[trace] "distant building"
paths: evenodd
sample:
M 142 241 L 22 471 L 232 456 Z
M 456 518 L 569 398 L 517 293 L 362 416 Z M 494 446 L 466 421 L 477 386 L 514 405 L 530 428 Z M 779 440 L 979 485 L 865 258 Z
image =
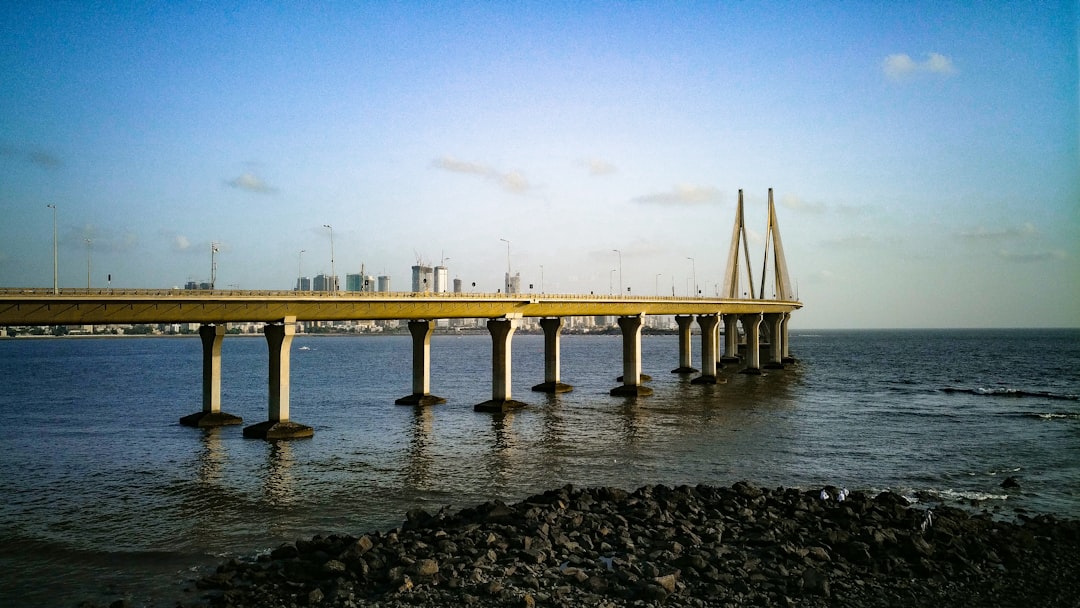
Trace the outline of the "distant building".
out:
M 378 292 L 389 292 L 391 284 L 391 277 L 386 275 L 378 276 L 377 283 L 377 287 Z
M 306 277 L 298 277 L 296 286 L 295 291 L 311 291 L 311 282 L 310 278 Z
M 463 284 L 461 279 L 455 278 L 453 281 L 453 293 L 462 293 L 463 289 Z
M 412 268 L 412 292 L 427 292 L 432 290 L 434 286 L 434 268 L 424 265 L 414 265 Z
M 505 273 L 505 286 L 504 293 L 513 294 L 521 293 L 520 288 L 520 273 L 516 273 L 512 277 L 509 273 Z
M 323 274 L 319 274 L 314 277 L 312 288 L 316 291 L 335 292 L 339 291 L 339 285 L 338 278 L 327 276 Z
M 444 293 L 449 290 L 448 277 L 448 271 L 447 267 L 441 265 L 434 268 L 434 287 L 433 291 L 437 293 Z

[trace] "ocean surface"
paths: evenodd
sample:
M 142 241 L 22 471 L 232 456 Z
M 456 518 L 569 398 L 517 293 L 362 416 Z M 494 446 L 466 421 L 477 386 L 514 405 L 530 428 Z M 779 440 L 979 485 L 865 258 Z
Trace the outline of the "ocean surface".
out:
M 398 526 L 409 508 L 460 507 L 495 498 L 511 501 L 563 484 L 633 488 L 649 483 L 729 485 L 743 479 L 770 486 L 896 490 L 912 497 L 937 497 L 1013 517 L 1017 509 L 1080 517 L 1080 330 L 792 331 L 791 350 L 801 363 L 763 376 L 740 375 L 730 366 L 721 372 L 727 384 L 700 387 L 669 371 L 678 365 L 676 336 L 644 336 L 642 370 L 652 376 L 653 396 L 631 399 L 608 395 L 622 369 L 619 336 L 563 336 L 561 379 L 576 389 L 554 397 L 528 390 L 543 379 L 543 336 L 518 334 L 513 339 L 513 396 L 531 407 L 504 415 L 475 413 L 472 406 L 491 397 L 490 338 L 485 335 L 434 335 L 432 342 L 431 388 L 448 403 L 425 409 L 394 405 L 394 400 L 411 392 L 410 342 L 407 336 L 296 337 L 292 345 L 291 419 L 315 427 L 314 439 L 275 443 L 243 439 L 240 426 L 207 431 L 179 426 L 179 417 L 201 410 L 201 344 L 198 338 L 57 338 L 0 340 L 0 606 L 71 606 L 83 600 L 109 602 L 125 596 L 134 606 L 167 606 L 197 597 L 192 581 L 223 558 L 248 557 L 299 537 L 338 532 L 355 534 Z M 223 346 L 222 409 L 253 423 L 266 420 L 266 343 L 261 337 L 226 337 Z M 1019 491 L 1000 487 L 1008 475 L 1021 481 Z

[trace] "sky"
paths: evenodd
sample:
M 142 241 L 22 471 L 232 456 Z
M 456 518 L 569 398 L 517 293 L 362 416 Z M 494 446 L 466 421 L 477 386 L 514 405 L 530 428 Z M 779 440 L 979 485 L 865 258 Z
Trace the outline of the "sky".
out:
M 1080 327 L 1080 114 L 1077 2 L 934 2 L 853 2 L 8 2 L 0 15 L 0 287 L 52 287 L 54 204 L 60 287 L 86 287 L 88 262 L 92 287 L 167 288 L 210 279 L 213 257 L 218 288 L 293 289 L 298 275 L 359 273 L 390 276 L 393 290 L 409 290 L 412 264 L 442 264 L 472 292 L 501 289 L 507 264 L 533 292 L 660 294 L 715 293 L 722 287 L 739 189 L 743 190 L 751 260 L 758 282 L 765 252 L 768 189 L 772 187 L 788 270 L 804 308 L 793 315 L 792 328 Z

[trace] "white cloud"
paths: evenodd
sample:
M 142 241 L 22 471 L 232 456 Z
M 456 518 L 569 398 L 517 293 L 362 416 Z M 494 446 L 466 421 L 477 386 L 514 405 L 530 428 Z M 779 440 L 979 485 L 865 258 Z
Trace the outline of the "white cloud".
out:
M 272 194 L 277 190 L 271 187 L 254 173 L 246 172 L 231 180 L 225 183 L 231 187 L 259 194 Z
M 654 193 L 637 197 L 632 200 L 638 203 L 664 205 L 696 205 L 718 203 L 722 201 L 722 193 L 714 187 L 708 186 L 676 185 L 672 191 L 668 192 Z
M 603 176 L 612 174 L 617 172 L 617 168 L 612 164 L 604 160 L 595 158 L 584 161 L 584 164 L 591 176 Z
M 456 159 L 452 157 L 445 156 L 434 160 L 431 165 L 436 168 L 457 173 L 480 176 L 494 182 L 506 191 L 517 194 L 522 194 L 534 188 L 523 174 L 517 171 L 504 172 L 486 165 Z
M 906 54 L 889 54 L 882 63 L 883 72 L 889 79 L 897 81 L 906 79 L 922 73 L 935 74 L 942 76 L 950 76 L 957 72 L 950 57 L 938 53 L 932 52 L 927 54 L 927 59 L 921 62 L 915 60 Z
M 811 203 L 804 201 L 798 197 L 793 195 L 786 195 L 780 198 L 780 204 L 785 207 L 793 210 L 811 213 L 821 213 L 826 211 L 826 206 L 822 203 Z
M 1009 261 L 1022 262 L 1038 262 L 1050 260 L 1065 260 L 1069 255 L 1063 250 L 1059 250 L 1043 251 L 1016 252 L 1008 250 L 999 250 L 997 253 L 998 257 Z
M 188 238 L 182 235 L 177 235 L 173 237 L 172 242 L 173 249 L 179 251 L 183 251 L 189 249 L 191 244 Z
M 981 226 L 972 231 L 962 232 L 957 235 L 962 238 L 972 240 L 997 240 L 1028 237 L 1038 234 L 1036 227 L 1032 223 L 1028 222 L 1019 226 L 1014 227 L 991 230 Z

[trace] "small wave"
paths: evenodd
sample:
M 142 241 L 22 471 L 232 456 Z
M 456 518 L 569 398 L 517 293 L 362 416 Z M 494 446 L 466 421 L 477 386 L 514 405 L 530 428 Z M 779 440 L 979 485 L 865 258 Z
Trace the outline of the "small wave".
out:
M 1048 412 L 1046 413 L 1025 413 L 1021 416 L 1032 418 L 1036 418 L 1046 420 L 1064 419 L 1073 420 L 1080 420 L 1080 413 L 1056 412 Z
M 920 498 L 954 501 L 969 501 L 980 502 L 992 500 L 1007 500 L 1010 496 L 1006 494 L 995 494 L 987 492 L 955 490 L 951 489 L 943 490 L 923 490 L 917 493 Z
M 1080 395 L 1055 393 L 1048 391 L 1030 391 L 1005 387 L 984 388 L 986 387 L 970 388 L 945 387 L 938 390 L 947 393 L 960 393 L 981 396 L 990 396 L 1013 397 L 1017 398 L 1026 397 L 1039 397 L 1049 399 L 1075 401 L 1080 400 Z

